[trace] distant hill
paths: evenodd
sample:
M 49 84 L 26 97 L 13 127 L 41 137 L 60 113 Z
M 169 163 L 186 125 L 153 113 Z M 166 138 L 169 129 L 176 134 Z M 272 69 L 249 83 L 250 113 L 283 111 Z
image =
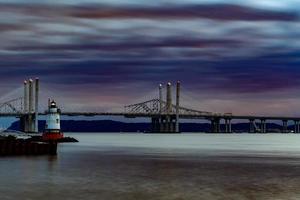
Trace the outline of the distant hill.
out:
M 128 123 L 116 121 L 108 120 L 84 121 L 86 120 L 61 120 L 61 127 L 63 132 L 149 132 L 151 129 L 151 123 Z M 210 132 L 210 123 L 181 123 L 180 128 L 181 132 Z M 249 123 L 238 123 L 236 124 L 232 124 L 232 129 L 236 132 L 249 132 Z M 283 128 L 279 124 L 269 123 L 267 125 L 268 130 L 272 130 L 272 132 L 278 132 Z M 11 125 L 8 129 L 13 130 L 20 130 L 20 125 L 18 120 Z M 45 125 L 45 121 L 39 121 L 39 130 L 43 132 Z M 225 131 L 224 125 L 221 125 L 221 129 Z M 289 126 L 289 130 L 293 130 L 293 126 Z

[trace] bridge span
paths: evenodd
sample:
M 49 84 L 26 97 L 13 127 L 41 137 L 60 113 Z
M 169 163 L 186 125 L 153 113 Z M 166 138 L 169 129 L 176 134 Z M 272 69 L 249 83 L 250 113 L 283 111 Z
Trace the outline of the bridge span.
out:
M 207 120 L 211 122 L 212 126 L 212 132 L 217 133 L 222 133 L 220 132 L 229 133 L 233 133 L 232 126 L 232 120 L 249 120 L 249 132 L 252 133 L 258 132 L 263 133 L 267 133 L 267 129 L 266 124 L 267 126 L 268 121 L 282 121 L 282 133 L 288 133 L 288 122 L 293 122 L 295 127 L 293 131 L 296 133 L 300 133 L 300 117 L 290 117 L 268 116 L 241 115 L 213 115 L 205 114 L 201 115 L 185 114 L 180 114 L 179 117 L 181 119 L 194 119 Z M 90 117 L 95 116 L 122 116 L 128 118 L 158 118 L 162 116 L 167 116 L 166 114 L 162 114 L 136 113 L 132 114 L 124 112 L 62 112 L 61 114 L 65 116 L 86 116 Z M 221 130 L 221 121 L 224 120 L 225 130 Z M 40 115 L 44 115 L 44 113 L 40 113 Z
M 231 113 L 216 113 L 191 109 L 180 106 L 180 82 L 177 82 L 176 87 L 176 97 L 175 104 L 172 103 L 172 90 L 171 83 L 168 83 L 166 87 L 166 96 L 164 101 L 162 93 L 163 86 L 159 84 L 159 98 L 154 99 L 143 102 L 130 105 L 124 106 L 124 111 L 120 112 L 102 112 L 74 111 L 70 112 L 62 110 L 60 115 L 69 116 L 122 116 L 128 118 L 151 118 L 152 132 L 163 133 L 175 133 L 180 132 L 179 119 L 183 119 L 187 120 L 191 119 L 208 120 L 211 124 L 211 132 L 216 133 L 232 133 L 232 120 L 248 120 L 249 124 L 249 132 L 253 133 L 257 132 L 264 133 L 268 132 L 267 125 L 268 121 L 282 121 L 282 133 L 288 133 L 288 122 L 294 122 L 294 133 L 300 133 L 300 117 L 276 116 L 235 115 Z M 47 114 L 44 112 L 39 112 L 39 79 L 31 80 L 29 80 L 24 82 L 24 93 L 22 96 L 0 104 L 0 117 L 19 117 L 22 131 L 28 133 L 38 133 L 38 116 Z M 224 126 L 224 130 L 220 129 Z

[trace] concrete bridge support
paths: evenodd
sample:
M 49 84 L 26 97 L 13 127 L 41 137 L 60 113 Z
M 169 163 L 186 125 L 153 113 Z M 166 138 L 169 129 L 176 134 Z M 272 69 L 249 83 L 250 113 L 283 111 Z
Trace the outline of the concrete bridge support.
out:
M 180 95 L 180 82 L 178 81 L 176 85 L 176 112 L 175 127 L 175 132 L 179 133 L 180 132 L 179 127 L 179 111 Z
M 20 117 L 20 128 L 22 132 L 27 133 L 37 133 L 39 132 L 35 130 L 35 124 L 38 119 L 37 119 L 35 114 L 33 113 L 29 114 L 26 114 Z
M 39 103 L 39 80 L 37 77 L 35 80 L 35 99 L 34 103 L 35 101 L 34 106 L 35 104 L 34 113 L 34 132 L 37 133 L 38 133 L 38 119 L 39 107 L 38 109 Z
M 24 104 L 23 102 L 24 107 L 23 110 L 24 114 L 20 119 L 21 131 L 25 132 L 26 133 L 38 133 L 38 108 L 39 88 L 39 79 L 35 79 L 34 82 L 31 78 L 29 81 L 24 81 Z
M 282 130 L 283 128 L 282 132 L 284 133 L 288 133 L 288 121 L 287 120 L 283 120 L 283 125 Z
M 298 120 L 294 121 L 294 133 L 300 133 L 300 121 L 296 121 Z
M 261 133 L 266 133 L 267 131 L 266 125 L 266 121 L 267 120 L 263 119 L 261 121 L 261 127 L 260 125 Z
M 220 131 L 220 119 L 219 118 L 215 118 L 211 120 L 211 132 L 214 133 L 220 133 L 221 129 Z
M 225 119 L 225 132 L 228 133 L 232 133 L 232 126 L 231 119 Z
M 152 120 L 152 130 L 150 130 L 154 133 L 175 133 L 176 131 L 176 116 L 174 115 L 170 115 L 172 116 L 167 116 L 153 117 Z
M 160 119 L 158 118 L 153 117 L 151 123 L 152 121 L 151 126 L 152 124 L 151 131 L 155 133 L 159 133 L 160 131 Z
M 250 121 L 249 124 L 249 132 L 251 133 L 255 133 L 255 120 L 253 119 L 248 120 Z
M 166 116 L 164 122 L 164 128 L 163 132 L 166 133 L 173 133 L 174 131 L 173 127 L 172 120 L 171 116 Z

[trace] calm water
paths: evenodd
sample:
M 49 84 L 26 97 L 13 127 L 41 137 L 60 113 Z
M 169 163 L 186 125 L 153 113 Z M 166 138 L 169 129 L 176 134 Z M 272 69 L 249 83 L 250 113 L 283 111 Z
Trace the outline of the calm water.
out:
M 0 157 L 0 200 L 23 199 L 42 199 L 69 200 L 67 199 L 134 200 L 172 200 L 193 200 L 210 199 L 214 200 L 235 199 L 239 200 L 248 199 L 278 200 L 283 199 L 300 199 L 300 135 L 279 135 L 275 134 L 263 135 L 245 134 L 241 135 L 187 134 L 176 135 L 144 134 L 93 134 L 83 133 L 79 134 L 66 134 L 77 138 L 81 142 L 74 144 L 63 144 L 59 146 L 59 154 L 55 157 L 48 156 L 32 157 Z

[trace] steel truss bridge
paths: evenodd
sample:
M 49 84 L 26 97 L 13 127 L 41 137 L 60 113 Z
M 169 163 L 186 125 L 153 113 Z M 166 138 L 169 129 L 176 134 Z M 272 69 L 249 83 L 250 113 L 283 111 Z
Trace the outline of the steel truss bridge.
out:
M 274 116 L 234 115 L 230 113 L 216 113 L 192 109 L 186 108 L 179 105 L 180 91 L 180 84 L 177 82 L 176 99 L 176 104 L 172 104 L 171 93 L 171 85 L 168 84 L 167 89 L 167 96 L 166 100 L 163 100 L 162 95 L 162 87 L 159 88 L 159 98 L 157 98 L 143 102 L 124 106 L 124 111 L 120 112 L 78 112 L 74 111 L 70 112 L 62 110 L 61 115 L 68 116 L 123 116 L 127 118 L 136 118 L 140 117 L 145 118 L 150 118 L 152 123 L 152 131 L 155 132 L 170 133 L 179 132 L 179 119 L 196 119 L 207 120 L 211 122 L 211 132 L 218 133 L 222 132 L 227 133 L 233 132 L 232 127 L 232 120 L 249 120 L 249 131 L 252 133 L 257 132 L 264 133 L 268 132 L 267 125 L 267 121 L 274 120 L 282 121 L 282 133 L 288 133 L 288 122 L 291 121 L 294 123 L 294 133 L 300 133 L 300 117 Z M 34 132 L 37 130 L 34 126 L 38 115 L 45 115 L 47 112 L 40 112 L 37 110 L 38 106 L 33 105 L 34 103 L 38 104 L 38 94 L 39 90 L 37 81 L 35 91 L 35 99 L 33 94 L 34 90 L 32 85 L 25 84 L 24 89 L 24 95 L 20 97 L 1 103 L 0 104 L 0 117 L 18 117 L 21 121 L 23 120 L 24 127 L 22 131 L 27 132 Z M 224 130 L 221 130 L 221 121 L 223 124 Z M 35 82 L 31 80 L 28 82 Z

